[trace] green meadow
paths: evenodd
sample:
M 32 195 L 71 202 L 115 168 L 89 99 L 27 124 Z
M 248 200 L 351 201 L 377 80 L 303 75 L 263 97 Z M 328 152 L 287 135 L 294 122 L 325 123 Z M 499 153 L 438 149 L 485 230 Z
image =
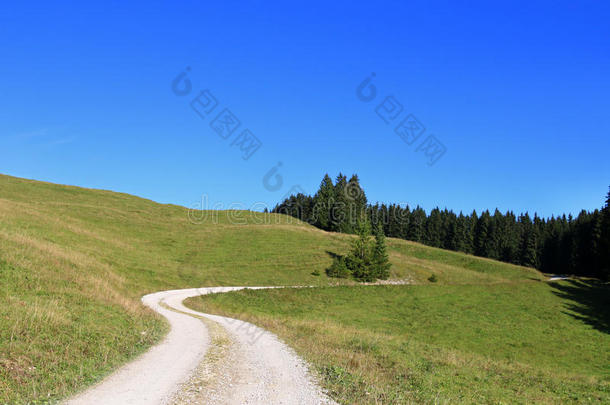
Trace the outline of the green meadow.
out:
M 260 291 L 245 291 L 194 298 L 187 303 L 198 310 L 245 318 L 276 333 L 313 364 L 333 397 L 346 404 L 361 403 L 608 403 L 610 399 L 610 343 L 608 321 L 590 313 L 594 309 L 601 312 L 610 305 L 610 288 L 593 281 L 566 281 L 551 284 L 527 279 L 501 283 L 457 285 L 348 286 Z
M 608 333 L 608 286 L 588 280 L 550 284 L 535 270 L 388 238 L 392 279 L 412 285 L 360 286 L 351 281 L 326 278 L 324 270 L 332 263 L 332 255 L 346 253 L 352 236 L 324 232 L 287 216 L 243 211 L 205 212 L 203 221 L 189 219 L 188 208 L 161 204 L 126 194 L 58 185 L 0 175 L 0 403 L 53 403 L 99 380 L 158 341 L 168 331 L 164 321 L 141 305 L 141 295 L 165 289 L 225 285 L 308 285 L 316 288 L 233 293 L 192 300 L 190 304 L 216 313 L 241 314 L 278 334 L 316 368 L 323 384 L 337 400 L 347 403 L 456 402 L 609 402 L 608 385 L 610 341 Z M 427 281 L 434 273 L 438 282 Z

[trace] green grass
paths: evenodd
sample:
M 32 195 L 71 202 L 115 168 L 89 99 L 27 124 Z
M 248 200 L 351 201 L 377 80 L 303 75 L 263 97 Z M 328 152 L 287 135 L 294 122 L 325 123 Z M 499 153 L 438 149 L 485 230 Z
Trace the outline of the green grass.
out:
M 164 321 L 141 305 L 140 296 L 150 292 L 175 288 L 221 285 L 325 285 L 351 282 L 328 279 L 324 271 L 332 262 L 331 253 L 344 254 L 349 250 L 350 236 L 323 232 L 286 216 L 239 211 L 208 212 L 207 220 L 192 224 L 184 207 L 165 205 L 125 194 L 57 185 L 0 175 L 0 342 L 0 403 L 52 402 L 65 397 L 100 379 L 159 340 L 167 330 Z M 427 247 L 400 240 L 388 239 L 393 279 L 407 279 L 431 289 L 450 284 L 473 284 L 484 285 L 525 282 L 542 277 L 534 270 Z M 354 325 L 353 333 L 364 340 L 369 332 L 363 324 L 361 331 Z M 329 375 L 342 374 L 340 362 L 328 369 Z M 434 273 L 439 281 L 433 284 L 426 280 Z
M 98 380 L 158 340 L 166 331 L 164 322 L 141 305 L 139 297 L 150 292 L 174 288 L 219 285 L 311 284 L 328 282 L 325 276 L 315 277 L 310 274 L 314 268 L 322 270 L 331 261 L 325 250 L 346 244 L 343 236 L 329 236 L 284 216 L 236 211 L 210 213 L 206 223 L 191 224 L 186 208 L 162 204 L 124 194 L 56 185 L 0 175 L 0 302 L 0 403 L 24 403 L 40 399 L 52 401 L 66 396 Z M 236 221 L 247 220 L 245 225 L 232 224 Z
M 315 366 L 333 396 L 345 403 L 404 403 L 412 401 L 430 403 L 513 403 L 610 402 L 610 343 L 607 319 L 599 319 L 599 311 L 606 311 L 610 303 L 610 287 L 591 282 L 582 282 L 554 284 L 529 280 L 485 285 L 441 285 L 330 287 L 311 289 L 252 290 L 193 298 L 187 304 L 199 310 L 246 318 L 278 334 Z

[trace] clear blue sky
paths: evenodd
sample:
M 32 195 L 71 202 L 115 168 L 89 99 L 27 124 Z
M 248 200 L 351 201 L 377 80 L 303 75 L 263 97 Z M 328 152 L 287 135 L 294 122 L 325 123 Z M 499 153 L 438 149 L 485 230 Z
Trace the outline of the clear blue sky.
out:
M 33 2 L 4 4 L 0 13 L 0 172 L 20 177 L 126 192 L 156 200 L 190 206 L 206 193 L 210 203 L 275 204 L 294 184 L 313 194 L 324 173 L 358 173 L 370 201 L 396 202 L 466 211 L 497 208 L 551 214 L 601 207 L 610 182 L 610 9 L 606 2 L 527 2 L 507 4 L 374 2 L 304 2 L 300 5 L 265 2 L 102 2 L 98 4 Z M 246 128 L 258 137 L 263 146 L 245 162 L 230 138 L 224 141 L 210 127 L 211 116 L 201 119 L 188 104 L 203 89 L 209 89 L 219 102 L 215 112 L 228 107 L 242 123 L 234 135 Z M 413 113 L 426 128 L 425 135 L 410 147 L 392 131 L 396 123 L 385 124 L 375 113 L 375 107 L 390 94 L 405 107 L 399 118 Z M 431 133 L 447 147 L 446 153 L 431 167 L 417 145 Z M 356 97 L 356 86 L 373 71 L 378 98 L 366 104 Z M 192 94 L 180 97 L 171 92 L 171 81 L 189 65 Z M 280 161 L 283 186 L 275 192 L 263 187 L 263 176 Z

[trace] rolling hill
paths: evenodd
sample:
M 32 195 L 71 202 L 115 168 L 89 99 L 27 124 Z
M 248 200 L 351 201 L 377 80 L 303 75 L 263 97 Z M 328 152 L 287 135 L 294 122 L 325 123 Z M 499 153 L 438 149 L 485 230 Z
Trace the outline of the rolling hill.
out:
M 187 208 L 157 203 L 130 195 L 0 176 L 0 357 L 0 403 L 53 402 L 99 380 L 159 340 L 168 329 L 163 321 L 140 304 L 142 294 L 174 288 L 226 285 L 305 285 L 328 286 L 318 289 L 233 293 L 191 303 L 226 313 L 244 313 L 280 335 L 321 370 L 323 380 L 339 400 L 368 399 L 429 401 L 435 398 L 494 401 L 509 393 L 550 402 L 559 399 L 593 401 L 608 397 L 608 369 L 600 363 L 609 359 L 608 331 L 599 326 L 605 320 L 584 312 L 598 303 L 552 292 L 560 289 L 540 281 L 545 277 L 535 270 L 389 238 L 392 278 L 418 286 L 354 286 L 352 282 L 326 278 L 324 274 L 334 255 L 348 250 L 351 236 L 324 232 L 287 216 L 243 211 L 216 211 L 203 213 L 206 220 L 191 221 Z M 545 349 L 545 341 L 556 351 L 563 335 L 573 354 L 526 357 Z M 532 323 L 531 328 L 520 328 L 497 320 L 523 318 Z M 522 347 L 492 351 L 493 346 L 518 345 L 520 333 L 527 335 Z M 462 316 L 456 315 L 453 300 L 469 303 Z M 473 325 L 479 333 L 466 332 L 483 313 L 492 320 Z M 398 390 L 388 390 L 388 383 L 395 380 L 408 381 Z M 489 388 L 505 380 L 510 383 L 506 392 Z M 462 378 L 451 374 L 464 364 L 468 370 Z M 320 352 L 315 340 L 328 343 L 328 351 Z M 533 380 L 519 391 L 522 374 Z M 436 361 L 451 362 L 437 374 Z M 363 371 L 359 361 L 378 365 Z M 410 362 L 424 352 L 422 364 Z M 560 371 L 556 379 L 547 373 L 556 368 Z M 379 379 L 368 377 L 382 369 Z M 346 358 L 348 351 L 363 354 Z M 438 283 L 427 281 L 435 273 Z M 557 328 L 545 327 L 556 322 Z M 562 314 L 558 321 L 552 314 Z

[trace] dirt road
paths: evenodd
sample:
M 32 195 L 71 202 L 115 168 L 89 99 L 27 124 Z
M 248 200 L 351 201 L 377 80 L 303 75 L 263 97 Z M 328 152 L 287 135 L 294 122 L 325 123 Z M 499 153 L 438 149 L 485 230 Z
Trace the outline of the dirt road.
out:
M 168 319 L 172 329 L 163 341 L 135 360 L 121 368 L 98 384 L 65 402 L 70 405 L 85 404 L 125 405 L 130 404 L 166 404 L 170 402 L 204 359 L 206 352 L 210 346 L 210 338 L 207 327 L 202 320 L 188 314 L 205 317 L 220 324 L 227 332 L 233 342 L 230 368 L 222 370 L 224 379 L 231 382 L 215 388 L 215 403 L 230 404 L 312 404 L 333 403 L 315 383 L 304 361 L 274 335 L 249 323 L 230 318 L 200 313 L 183 306 L 182 301 L 187 298 L 200 295 L 238 290 L 246 287 L 211 287 L 205 288 L 164 291 L 147 295 L 142 298 L 143 303 Z M 272 288 L 268 287 L 247 287 L 252 288 Z

